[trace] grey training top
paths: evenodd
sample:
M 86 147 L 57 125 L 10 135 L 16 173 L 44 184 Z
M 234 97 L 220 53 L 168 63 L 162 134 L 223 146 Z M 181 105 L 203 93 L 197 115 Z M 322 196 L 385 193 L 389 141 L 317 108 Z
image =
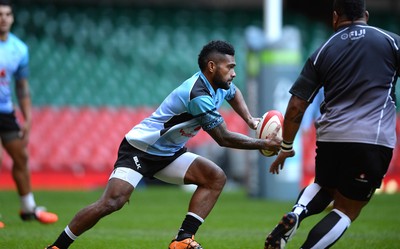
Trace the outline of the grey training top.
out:
M 300 75 L 290 90 L 290 93 L 311 103 L 320 88 L 324 87 L 324 100 L 321 105 L 321 116 L 316 120 L 315 125 L 317 129 L 317 141 L 334 142 L 355 142 L 380 145 L 394 148 L 396 143 L 396 135 L 395 131 L 396 121 L 395 84 L 399 76 L 400 60 L 400 36 L 373 26 L 354 24 L 341 28 L 336 32 L 318 49 L 310 56 L 304 66 Z

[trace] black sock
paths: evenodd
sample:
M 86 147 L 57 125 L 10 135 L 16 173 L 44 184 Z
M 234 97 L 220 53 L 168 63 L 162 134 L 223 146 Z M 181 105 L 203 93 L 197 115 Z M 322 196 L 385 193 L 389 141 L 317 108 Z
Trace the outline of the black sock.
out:
M 202 223 L 203 222 L 191 215 L 187 214 L 180 228 L 178 233 L 177 240 L 181 240 L 189 237 L 192 235 L 196 234 L 197 231 L 199 227 Z
M 56 241 L 52 244 L 52 246 L 56 246 L 60 249 L 66 249 L 75 241 L 69 237 L 65 231 L 63 231 L 59 236 Z

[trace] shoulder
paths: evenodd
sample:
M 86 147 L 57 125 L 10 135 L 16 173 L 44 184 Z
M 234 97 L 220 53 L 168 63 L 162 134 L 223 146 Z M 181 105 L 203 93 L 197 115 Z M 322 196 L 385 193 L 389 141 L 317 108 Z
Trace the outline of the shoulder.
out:
M 373 26 L 364 26 L 371 31 L 376 33 L 376 37 L 381 37 L 384 39 L 388 40 L 392 43 L 393 42 L 397 48 L 400 44 L 400 36 L 397 34 L 393 32 L 380 28 Z
M 28 52 L 28 48 L 27 44 L 14 34 L 13 33 L 9 33 L 8 42 L 14 46 L 19 50 L 24 53 Z
M 395 37 L 399 38 L 399 35 L 395 33 L 379 27 L 367 25 L 364 25 L 366 26 L 362 26 L 369 29 L 374 30 L 379 33 L 383 34 L 383 35 L 395 38 L 397 38 Z
M 190 99 L 193 99 L 202 96 L 206 96 L 211 97 L 211 94 L 205 83 L 201 77 L 198 77 L 193 83 L 193 85 L 190 92 Z
M 398 63 L 400 63 L 400 36 L 397 34 L 393 32 L 383 29 L 376 27 L 370 26 L 370 29 L 374 30 L 376 34 L 373 39 L 374 41 L 375 47 L 379 48 L 384 47 L 389 47 L 394 54 L 397 59 Z

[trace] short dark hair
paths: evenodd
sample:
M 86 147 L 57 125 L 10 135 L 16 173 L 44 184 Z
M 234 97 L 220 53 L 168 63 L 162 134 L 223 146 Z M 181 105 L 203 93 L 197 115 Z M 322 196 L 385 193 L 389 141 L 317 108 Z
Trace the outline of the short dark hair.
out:
M 366 10 L 366 5 L 365 0 L 335 0 L 333 6 L 333 10 L 336 11 L 339 16 L 346 16 L 347 19 L 353 21 L 363 17 Z
M 216 53 L 225 55 L 227 54 L 233 56 L 235 55 L 235 50 L 233 46 L 229 43 L 225 41 L 217 40 L 213 40 L 204 46 L 198 56 L 198 64 L 199 68 L 203 71 L 206 67 L 209 60 L 210 61 L 212 55 Z
M 0 5 L 10 6 L 11 8 L 12 4 L 11 0 L 0 0 Z

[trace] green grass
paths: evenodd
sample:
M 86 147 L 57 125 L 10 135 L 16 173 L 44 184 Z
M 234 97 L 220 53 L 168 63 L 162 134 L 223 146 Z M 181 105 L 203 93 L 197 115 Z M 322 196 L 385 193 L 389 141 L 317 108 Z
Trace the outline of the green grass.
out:
M 121 210 L 103 219 L 93 228 L 85 233 L 70 248 L 100 249 L 104 248 L 159 249 L 166 249 L 170 240 L 175 234 L 185 215 L 190 194 L 176 187 L 155 187 L 141 188 L 132 195 L 130 203 Z M 282 214 L 291 208 L 293 202 L 279 202 L 260 199 L 249 198 L 244 191 L 224 191 L 212 212 L 198 231 L 196 237 L 206 249 L 261 249 L 266 235 L 276 224 Z M 6 225 L 5 229 L 0 229 L 0 248 L 26 249 L 43 248 L 48 244 L 52 243 L 77 211 L 96 200 L 101 194 L 102 190 L 94 191 L 68 192 L 51 192 L 45 191 L 35 192 L 37 202 L 42 205 L 46 205 L 50 210 L 59 214 L 59 222 L 49 225 L 42 225 L 36 222 L 23 223 L 18 217 L 19 201 L 15 192 L 11 191 L 0 191 L 0 211 L 2 215 L 2 220 Z M 354 249 L 374 248 L 385 249 L 399 248 L 400 242 L 400 218 L 399 214 L 400 200 L 400 194 L 393 195 L 376 195 L 364 210 L 359 218 L 347 231 L 342 238 L 333 248 Z M 288 244 L 287 248 L 299 248 L 313 224 L 322 217 L 323 213 L 305 220 L 292 241 Z

